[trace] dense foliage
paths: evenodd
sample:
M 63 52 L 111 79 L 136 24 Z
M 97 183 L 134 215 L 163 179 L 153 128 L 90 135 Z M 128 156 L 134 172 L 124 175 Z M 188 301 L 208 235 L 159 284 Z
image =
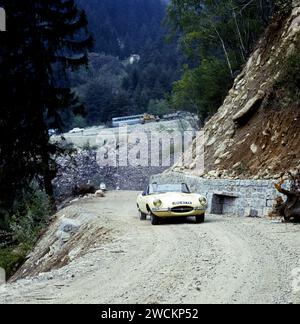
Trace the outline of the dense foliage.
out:
M 276 90 L 280 92 L 283 91 L 286 93 L 286 97 L 288 100 L 284 103 L 289 106 L 295 104 L 299 104 L 300 98 L 300 62 L 299 58 L 300 54 L 300 43 L 298 42 L 291 47 L 292 50 L 289 57 L 283 58 L 283 68 L 281 73 L 275 84 Z
M 47 195 L 42 191 L 37 188 L 31 188 L 30 190 L 26 190 L 21 200 L 16 203 L 13 214 L 11 216 L 9 222 L 10 226 L 9 230 L 3 231 L 0 230 L 0 267 L 5 269 L 8 277 L 15 272 L 15 271 L 24 261 L 28 254 L 33 248 L 37 240 L 46 226 L 48 225 L 51 214 L 50 215 L 51 207 Z
M 193 64 L 186 66 L 182 79 L 174 84 L 172 100 L 173 105 L 179 109 L 197 110 L 203 119 L 213 114 L 221 104 L 235 77 L 247 59 L 255 43 L 268 23 L 272 15 L 276 9 L 289 10 L 289 2 L 276 1 L 242 0 L 224 0 L 220 1 L 204 0 L 172 0 L 168 9 L 167 23 L 171 34 L 180 34 L 180 44 Z

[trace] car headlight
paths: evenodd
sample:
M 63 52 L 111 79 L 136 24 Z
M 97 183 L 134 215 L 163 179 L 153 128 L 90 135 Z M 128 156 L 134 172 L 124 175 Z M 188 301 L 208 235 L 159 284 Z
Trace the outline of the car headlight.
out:
M 207 205 L 207 199 L 204 197 L 200 197 L 199 200 L 200 204 L 203 205 Z
M 159 199 L 155 199 L 153 202 L 154 206 L 156 207 L 160 207 L 162 205 L 162 201 Z

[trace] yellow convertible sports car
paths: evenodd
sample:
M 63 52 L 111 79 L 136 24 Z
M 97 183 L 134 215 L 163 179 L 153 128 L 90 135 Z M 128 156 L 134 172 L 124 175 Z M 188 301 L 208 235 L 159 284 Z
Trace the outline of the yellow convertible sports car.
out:
M 137 197 L 137 205 L 141 220 L 146 220 L 148 214 L 150 216 L 152 225 L 158 225 L 163 218 L 178 217 L 186 217 L 195 216 L 197 223 L 203 223 L 205 219 L 205 213 L 207 209 L 207 199 L 202 195 L 191 193 L 187 185 L 185 184 L 159 184 L 155 183 L 149 185 L 146 191 Z

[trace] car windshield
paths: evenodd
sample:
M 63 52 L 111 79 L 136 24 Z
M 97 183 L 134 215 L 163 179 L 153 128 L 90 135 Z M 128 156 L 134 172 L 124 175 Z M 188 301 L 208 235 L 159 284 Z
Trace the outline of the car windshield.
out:
M 163 184 L 165 185 L 152 184 L 149 188 L 149 194 L 155 194 L 171 192 L 177 192 L 186 193 L 190 193 L 190 191 L 187 185 L 185 184 Z

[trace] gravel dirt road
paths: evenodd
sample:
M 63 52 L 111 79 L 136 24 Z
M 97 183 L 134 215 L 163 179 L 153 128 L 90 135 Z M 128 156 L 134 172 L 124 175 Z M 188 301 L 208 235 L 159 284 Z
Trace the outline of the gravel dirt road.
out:
M 299 249 L 300 243 L 300 225 L 274 223 L 270 220 L 215 216 L 208 216 L 205 224 L 195 224 L 193 219 L 181 222 L 168 222 L 160 226 L 151 226 L 149 221 L 141 222 L 138 217 L 135 203 L 137 192 L 122 191 L 109 193 L 105 199 L 92 199 L 75 203 L 74 208 L 79 208 L 81 213 L 94 214 L 97 218 L 97 224 L 110 230 L 111 239 L 93 247 L 83 256 L 60 269 L 29 279 L 25 279 L 0 287 L 0 303 L 300 303 L 300 295 L 292 286 L 293 281 L 292 272 L 295 268 L 300 267 Z

